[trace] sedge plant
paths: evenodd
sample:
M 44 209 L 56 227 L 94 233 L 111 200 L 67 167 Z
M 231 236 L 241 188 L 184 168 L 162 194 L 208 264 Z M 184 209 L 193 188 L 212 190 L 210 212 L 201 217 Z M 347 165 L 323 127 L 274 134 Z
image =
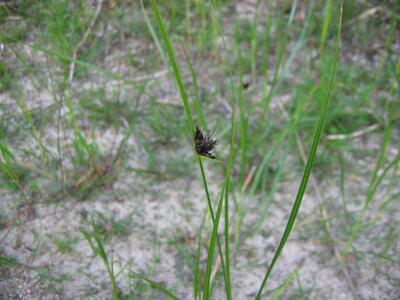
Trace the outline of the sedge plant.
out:
M 229 162 L 226 171 L 224 184 L 218 200 L 217 211 L 215 215 L 212 206 L 203 163 L 200 157 L 198 159 L 200 169 L 206 194 L 209 209 L 213 222 L 213 226 L 208 251 L 206 271 L 204 281 L 203 299 L 209 299 L 211 295 L 210 292 L 210 282 L 214 248 L 216 241 L 218 245 L 224 275 L 226 295 L 227 299 L 231 299 L 232 297 L 230 278 L 229 247 L 229 213 L 226 209 L 225 220 L 225 230 L 226 256 L 224 261 L 218 235 L 218 225 L 220 221 L 224 196 L 225 198 L 225 207 L 229 203 L 228 199 L 229 189 L 229 177 L 234 161 L 234 148 L 236 125 L 234 108 L 232 120 L 232 136 Z M 332 75 L 326 97 L 323 103 L 315 134 L 304 172 L 296 198 L 283 235 L 272 260 L 268 268 L 256 297 L 256 299 L 260 299 L 264 288 L 271 272 L 279 257 L 283 249 L 295 222 L 308 181 L 311 171 L 322 132 L 328 105 L 332 90 L 334 77 L 338 60 L 342 18 L 342 11 L 341 9 L 336 45 L 336 58 L 333 65 Z M 181 96 L 184 107 L 189 130 L 194 138 L 195 127 L 186 91 L 174 51 L 157 6 L 154 0 L 151 0 L 150 3 L 156 18 L 156 21 L 166 48 L 171 67 Z

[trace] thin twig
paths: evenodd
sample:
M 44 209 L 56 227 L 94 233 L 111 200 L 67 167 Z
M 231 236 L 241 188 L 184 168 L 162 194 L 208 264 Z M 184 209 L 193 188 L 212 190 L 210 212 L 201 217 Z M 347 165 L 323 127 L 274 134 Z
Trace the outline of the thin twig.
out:
M 164 69 L 151 74 L 148 74 L 136 77 L 132 79 L 132 82 L 136 82 L 135 83 L 149 80 L 156 79 L 160 78 L 168 74 L 170 70 Z
M 59 100 L 57 114 L 58 112 L 57 121 L 57 150 L 58 154 L 59 164 L 61 174 L 61 184 L 63 188 L 64 186 L 64 180 L 65 175 L 64 171 L 63 162 L 61 151 L 61 137 L 60 133 L 61 129 L 61 117 L 63 104 L 64 96 L 64 92 L 65 88 L 64 83 L 61 90 L 60 98 Z
M 247 176 L 246 177 L 246 178 L 242 187 L 242 192 L 244 193 L 251 183 L 255 172 L 256 170 L 256 166 L 252 166 Z
M 363 19 L 365 19 L 375 15 L 381 11 L 384 11 L 384 8 L 381 6 L 376 6 L 366 10 L 356 17 L 348 21 L 345 25 L 346 26 L 350 26 L 359 21 Z
M 211 273 L 210 281 L 210 285 L 214 280 L 216 275 L 218 270 L 219 270 L 221 263 L 221 257 L 219 256 L 217 256 L 215 264 Z
M 363 129 L 356 131 L 353 132 L 349 134 L 337 134 L 327 135 L 326 139 L 329 140 L 340 140 L 353 139 L 361 136 L 365 134 L 373 131 L 379 128 L 380 127 L 378 124 L 374 124 Z
M 69 66 L 69 70 L 68 81 L 69 83 L 72 82 L 73 76 L 74 76 L 75 64 L 78 52 L 83 46 L 91 32 L 96 22 L 101 11 L 104 0 L 98 0 L 95 13 L 88 27 L 81 40 L 74 49 L 71 62 Z

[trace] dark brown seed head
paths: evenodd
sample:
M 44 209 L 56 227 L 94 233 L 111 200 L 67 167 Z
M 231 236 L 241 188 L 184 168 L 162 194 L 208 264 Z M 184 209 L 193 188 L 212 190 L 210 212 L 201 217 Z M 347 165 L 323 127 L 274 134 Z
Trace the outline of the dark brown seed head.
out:
M 217 141 L 212 138 L 209 130 L 207 133 L 206 133 L 201 130 L 197 125 L 196 128 L 194 140 L 194 146 L 195 150 L 198 155 L 205 156 L 212 159 L 215 159 L 216 157 L 215 155 L 211 153 Z

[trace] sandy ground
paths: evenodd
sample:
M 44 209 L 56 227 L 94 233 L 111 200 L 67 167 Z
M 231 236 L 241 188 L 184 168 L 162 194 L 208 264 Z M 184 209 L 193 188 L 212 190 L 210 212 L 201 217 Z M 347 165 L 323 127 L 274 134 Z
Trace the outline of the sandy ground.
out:
M 193 160 L 193 171 L 189 177 L 173 180 L 156 180 L 151 177 L 124 171 L 112 185 L 101 189 L 86 201 L 78 201 L 72 197 L 53 203 L 26 205 L 20 194 L 1 190 L 1 211 L 11 223 L 1 227 L 1 254 L 17 259 L 21 266 L 2 269 L 1 296 L 5 299 L 106 299 L 112 297 L 107 275 L 100 259 L 96 257 L 80 233 L 80 229 L 89 228 L 88 215 L 95 216 L 98 212 L 113 220 L 129 219 L 130 224 L 122 235 L 112 237 L 106 243 L 107 254 L 114 258 L 116 271 L 122 271 L 117 280 L 119 286 L 124 292 L 135 287 L 134 281 L 128 279 L 128 269 L 149 274 L 155 280 L 176 291 L 177 295 L 183 299 L 190 299 L 192 295 L 192 272 L 185 263 L 181 253 L 176 248 L 177 244 L 194 254 L 201 221 L 206 206 L 199 173 Z M 315 194 L 310 187 L 305 196 L 296 227 L 274 271 L 268 289 L 277 288 L 294 270 L 297 275 L 284 295 L 285 300 L 300 297 L 301 291 L 311 299 L 352 299 L 353 295 L 334 255 L 332 246 L 323 241 L 323 228 Z M 236 299 L 252 299 L 258 288 L 267 264 L 271 259 L 285 223 L 300 180 L 300 175 L 288 170 L 268 212 L 260 231 L 241 243 L 232 268 L 233 291 Z M 399 271 L 394 262 L 378 266 L 376 261 L 368 255 L 358 262 L 350 256 L 346 258 L 346 264 L 361 299 L 395 299 L 400 297 L 400 289 L 378 272 L 379 267 L 398 279 Z M 355 210 L 363 200 L 367 186 L 366 176 L 373 165 L 373 160 L 369 157 L 362 159 L 354 159 L 353 173 L 348 175 L 346 196 L 351 199 L 348 210 Z M 385 225 L 399 219 L 398 203 L 394 202 L 391 209 L 381 216 L 375 228 L 367 230 L 355 244 L 360 251 L 373 251 L 377 243 L 377 232 L 384 231 Z M 341 210 L 340 193 L 336 179 L 319 178 L 323 192 L 324 206 L 331 215 Z M 249 211 L 243 223 L 244 232 L 259 215 L 260 198 L 244 198 Z M 207 162 L 212 194 L 215 200 L 221 178 L 214 174 L 215 169 Z M 53 239 L 63 239 L 74 240 L 71 252 L 59 253 Z M 343 239 L 343 218 L 334 218 L 332 223 L 335 234 Z M 375 147 L 378 134 L 368 139 L 353 141 L 364 147 Z M 100 145 L 110 145 L 110 139 L 115 137 L 106 131 L 97 138 Z M 133 167 L 139 164 L 137 154 L 133 151 L 127 158 L 126 164 Z M 223 287 L 217 285 L 213 299 L 223 299 Z M 397 240 L 392 255 L 400 250 Z M 206 249 L 204 244 L 202 263 L 204 263 Z M 396 153 L 397 149 L 391 149 L 392 155 Z M 156 299 L 164 299 L 159 294 Z
M 17 259 L 18 266 L 2 266 L 0 273 L 0 299 L 110 299 L 112 294 L 108 275 L 99 257 L 95 256 L 79 230 L 90 228 L 89 215 L 100 221 L 99 213 L 111 221 L 103 226 L 112 230 L 113 223 L 123 220 L 128 222 L 123 232 L 110 237 L 105 243 L 107 254 L 114 259 L 118 285 L 122 292 L 134 297 L 136 292 L 145 288 L 135 279 L 129 278 L 129 270 L 143 273 L 174 291 L 182 299 L 191 299 L 193 274 L 185 260 L 194 258 L 199 230 L 207 206 L 198 167 L 189 149 L 189 144 L 182 151 L 191 169 L 186 177 L 161 179 L 123 170 L 115 181 L 99 189 L 85 201 L 79 201 L 73 196 L 63 197 L 56 202 L 27 204 L 23 195 L 6 189 L 0 190 L 0 212 L 6 221 L 0 228 L 0 255 Z M 387 237 L 388 224 L 397 229 L 400 216 L 398 201 L 390 202 L 390 208 L 377 216 L 367 214 L 366 218 L 378 218 L 373 228 L 367 228 L 354 243 L 362 258 L 357 259 L 350 254 L 344 260 L 349 277 L 345 277 L 334 252 L 334 247 L 341 249 L 346 238 L 338 174 L 326 178 L 316 174 L 323 196 L 323 206 L 328 214 L 336 240 L 326 241 L 316 192 L 309 186 L 306 193 L 295 228 L 272 274 L 267 290 L 275 289 L 291 277 L 289 288 L 281 295 L 281 299 L 400 299 L 399 237 L 394 233 L 394 244 L 388 254 L 394 260 L 382 263 L 371 255 Z M 301 169 L 293 168 L 287 163 L 280 187 L 274 196 L 261 228 L 254 236 L 249 233 L 250 225 L 260 217 L 259 210 L 264 200 L 257 196 L 243 199 L 248 212 L 244 220 L 238 253 L 234 253 L 232 271 L 233 293 L 236 299 L 253 299 L 256 293 L 282 233 L 301 179 Z M 365 198 L 370 174 L 375 164 L 377 151 L 382 135 L 375 133 L 352 140 L 354 146 L 371 151 L 372 155 L 359 156 L 349 153 L 347 157 L 352 171 L 346 175 L 346 196 L 350 213 L 359 210 Z M 181 106 L 174 83 L 167 78 L 165 68 L 155 73 L 160 77 L 147 85 L 159 102 Z M 47 91 L 35 91 L 27 77 L 24 92 L 28 109 L 43 108 L 53 104 L 52 94 Z M 127 141 L 129 152 L 124 163 L 125 169 L 143 166 L 143 151 L 135 134 Z M 97 128 L 95 141 L 106 154 L 114 142 L 123 139 L 122 133 L 116 134 L 115 130 Z M 113 51 L 105 61 L 105 65 L 124 74 L 124 65 L 114 66 L 121 54 L 130 49 L 140 50 L 140 41 L 126 41 L 126 48 Z M 90 73 L 85 83 L 78 83 L 74 88 L 81 89 L 104 86 L 111 92 L 119 84 Z M 211 162 L 205 162 L 212 195 L 215 200 L 223 180 Z M 43 133 L 43 140 L 53 153 L 57 152 L 56 142 L 57 136 L 55 126 L 49 126 Z M 0 102 L 7 105 L 9 111 L 17 114 L 21 111 L 6 92 L 0 95 Z M 224 299 L 222 275 L 218 274 L 213 299 Z M 207 65 L 198 67 L 200 83 L 212 82 L 215 78 L 206 74 Z M 57 239 L 73 241 L 70 251 L 61 252 L 55 243 Z M 387 190 L 378 191 L 371 206 L 371 211 L 377 210 L 380 205 L 379 199 L 387 197 Z M 153 291 L 145 291 L 140 297 L 152 299 L 166 299 L 163 295 Z M 272 109 L 279 109 L 276 103 L 288 101 L 287 95 L 276 95 L 271 104 Z M 27 53 L 31 60 L 44 62 L 45 58 L 38 53 Z M 206 241 L 202 247 L 202 266 L 206 265 Z M 389 158 L 393 158 L 399 151 L 393 147 L 389 152 Z M 388 192 L 395 196 L 399 191 L 399 186 Z M 21 143 L 35 145 L 31 137 Z M 131 91 L 123 86 L 121 94 L 126 95 Z M 356 294 L 352 293 L 349 282 L 355 286 Z M 73 133 L 67 130 L 65 140 Z M 289 156 L 289 162 L 299 158 Z M 24 153 L 16 153 L 17 157 L 22 158 Z M 138 73 L 137 78 L 148 75 Z M 208 237 L 203 230 L 204 241 Z M 204 228 L 210 229 L 209 221 Z M 167 164 L 169 156 L 162 162 Z M 168 152 L 168 148 L 158 150 Z

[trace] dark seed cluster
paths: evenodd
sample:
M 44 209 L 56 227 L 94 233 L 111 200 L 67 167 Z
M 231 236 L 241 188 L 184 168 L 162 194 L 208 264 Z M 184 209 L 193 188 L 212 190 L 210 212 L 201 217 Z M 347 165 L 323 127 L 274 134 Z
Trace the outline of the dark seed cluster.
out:
M 211 153 L 211 152 L 215 145 L 217 141 L 212 138 L 209 130 L 207 133 L 206 133 L 201 130 L 197 125 L 194 139 L 195 145 L 195 150 L 197 154 L 213 159 L 217 158 L 216 157 L 215 155 Z

